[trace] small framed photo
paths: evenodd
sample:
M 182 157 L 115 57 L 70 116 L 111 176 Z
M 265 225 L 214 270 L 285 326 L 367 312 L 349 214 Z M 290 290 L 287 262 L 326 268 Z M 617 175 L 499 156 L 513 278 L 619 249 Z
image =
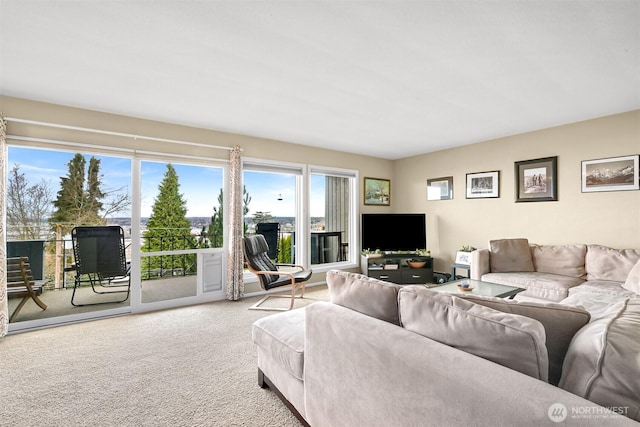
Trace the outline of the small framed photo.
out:
M 364 180 L 364 205 L 390 206 L 390 180 L 388 179 L 373 178 L 365 177 Z
M 445 177 L 427 180 L 427 200 L 449 200 L 453 199 L 453 176 L 448 176 L 450 177 Z
M 516 192 L 515 199 L 516 202 L 558 201 L 557 188 L 557 156 L 552 157 L 542 158 L 515 162 L 515 188 Z
M 624 191 L 625 190 L 636 190 L 640 189 L 639 171 L 639 155 L 624 156 L 593 160 L 582 161 L 582 192 Z
M 471 253 L 469 252 L 458 251 L 456 254 L 455 264 L 470 265 L 471 263 Z
M 479 198 L 499 198 L 499 171 L 489 171 L 491 172 L 470 173 L 466 175 L 466 199 Z

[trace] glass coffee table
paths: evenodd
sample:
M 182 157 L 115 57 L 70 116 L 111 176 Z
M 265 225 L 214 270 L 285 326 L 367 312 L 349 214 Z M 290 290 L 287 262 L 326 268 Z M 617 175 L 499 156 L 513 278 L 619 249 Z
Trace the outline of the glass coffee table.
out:
M 516 294 L 525 290 L 526 289 L 513 286 L 498 284 L 470 279 L 461 279 L 441 284 L 425 285 L 428 289 L 439 292 L 445 292 L 463 294 L 471 294 L 484 296 L 488 296 L 513 299 Z M 462 286 L 466 285 L 472 290 L 465 291 L 458 288 L 458 284 Z

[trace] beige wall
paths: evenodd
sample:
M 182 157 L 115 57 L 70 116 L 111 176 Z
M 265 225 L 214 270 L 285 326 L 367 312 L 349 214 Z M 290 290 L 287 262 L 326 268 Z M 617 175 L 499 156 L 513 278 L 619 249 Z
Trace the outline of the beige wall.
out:
M 513 237 L 526 237 L 531 242 L 542 244 L 596 243 L 618 248 L 640 248 L 640 191 L 624 191 L 593 193 L 581 193 L 581 161 L 640 153 L 640 110 L 474 144 L 396 161 L 394 211 L 426 212 L 428 227 L 428 245 L 436 259 L 435 270 L 447 272 L 458 248 L 464 244 L 485 248 L 490 239 Z M 551 156 L 558 156 L 558 201 L 515 203 L 514 162 Z M 500 170 L 500 197 L 496 199 L 465 199 L 466 173 Z M 453 176 L 454 196 L 451 201 L 426 201 L 426 180 L 445 176 Z
M 640 191 L 593 193 L 581 194 L 580 173 L 582 160 L 602 158 L 640 153 L 640 111 L 626 113 L 474 144 L 394 161 L 203 129 L 146 120 L 8 97 L 0 97 L 0 110 L 6 116 L 173 139 L 187 140 L 222 146 L 240 145 L 244 150 L 243 156 L 258 158 L 354 169 L 359 170 L 359 202 L 361 212 L 426 212 L 428 227 L 428 246 L 436 260 L 436 271 L 448 271 L 457 249 L 462 245 L 485 247 L 489 239 L 508 237 L 527 237 L 530 241 L 543 244 L 580 243 L 598 243 L 619 248 L 640 248 Z M 558 202 L 514 203 L 514 161 L 558 155 Z M 8 123 L 8 133 L 115 146 L 132 147 L 157 151 L 226 158 L 228 152 L 194 147 L 184 148 L 161 143 L 93 135 L 83 135 L 72 131 L 48 129 L 44 132 L 31 126 Z M 469 173 L 499 170 L 501 189 L 499 199 L 465 199 L 465 174 Z M 391 207 L 364 206 L 362 199 L 363 177 L 389 178 L 392 186 Z M 453 175 L 454 181 L 454 199 L 449 201 L 426 201 L 426 179 Z M 247 292 L 255 291 L 258 287 L 248 286 Z M 321 273 L 312 280 L 324 279 Z

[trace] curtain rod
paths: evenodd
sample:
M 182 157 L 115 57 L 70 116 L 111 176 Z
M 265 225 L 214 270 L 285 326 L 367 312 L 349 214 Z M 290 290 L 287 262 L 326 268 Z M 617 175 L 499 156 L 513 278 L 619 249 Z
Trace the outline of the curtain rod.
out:
M 62 140 L 58 140 L 34 137 L 28 137 L 10 134 L 5 136 L 7 140 L 19 140 L 31 142 L 37 142 L 58 145 L 64 145 L 77 146 L 85 148 L 93 149 L 100 152 L 108 151 L 109 152 L 118 152 L 132 154 L 142 154 L 159 156 L 164 157 L 172 157 L 202 161 L 204 157 L 198 156 L 194 156 L 182 154 L 169 153 L 134 149 L 130 148 L 110 147 Z M 224 163 L 229 163 L 229 159 L 207 158 L 206 159 Z
M 232 147 L 212 145 L 187 141 L 152 137 L 126 133 L 88 128 L 38 121 L 23 119 L 12 117 L 4 117 L 5 121 L 10 121 L 18 123 L 31 124 L 41 126 L 72 130 L 116 136 L 147 140 L 161 142 L 165 142 L 185 145 L 189 145 L 202 147 L 228 150 L 232 150 Z

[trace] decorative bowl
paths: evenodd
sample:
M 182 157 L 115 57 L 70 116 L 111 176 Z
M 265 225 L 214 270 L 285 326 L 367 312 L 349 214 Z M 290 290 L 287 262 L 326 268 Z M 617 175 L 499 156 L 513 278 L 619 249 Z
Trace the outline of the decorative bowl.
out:
M 457 287 L 460 291 L 467 292 L 469 292 L 473 290 L 475 288 L 471 286 L 467 286 L 465 287 L 463 286 L 458 284 Z
M 426 265 L 426 261 L 420 261 L 408 260 L 407 263 L 408 264 L 410 268 L 422 268 Z

